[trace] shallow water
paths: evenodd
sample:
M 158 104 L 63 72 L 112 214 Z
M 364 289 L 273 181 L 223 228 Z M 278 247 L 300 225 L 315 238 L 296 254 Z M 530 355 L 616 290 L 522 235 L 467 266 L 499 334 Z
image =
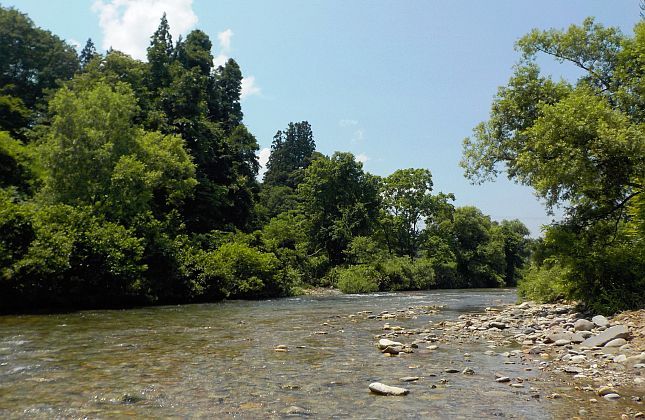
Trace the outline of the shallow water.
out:
M 129 415 L 140 417 L 278 418 L 297 413 L 319 418 L 558 418 L 578 413 L 564 401 L 531 398 L 529 387 L 516 389 L 494 382 L 494 371 L 513 377 L 536 376 L 535 370 L 526 373 L 522 364 L 504 365 L 500 358 L 483 355 L 489 343 L 442 346 L 434 352 L 424 350 L 388 359 L 375 349 L 375 335 L 382 333 L 383 320 L 347 317 L 358 311 L 379 311 L 438 304 L 448 305 L 436 314 L 390 322 L 408 328 L 427 328 L 444 319 L 454 319 L 462 312 L 482 310 L 486 307 L 514 302 L 517 298 L 512 290 L 465 290 L 323 297 L 306 297 L 261 301 L 242 301 L 110 311 L 87 311 L 68 314 L 0 317 L 0 418 L 30 417 L 119 417 Z M 396 386 L 403 376 L 421 376 L 421 380 L 403 385 L 412 391 L 407 397 L 382 397 L 368 393 L 368 383 L 379 381 Z M 461 369 L 469 365 L 477 372 L 473 376 L 443 373 L 446 366 Z M 282 353 L 272 350 L 279 344 L 287 345 L 290 352 Z M 469 362 L 463 359 L 465 351 L 472 355 Z

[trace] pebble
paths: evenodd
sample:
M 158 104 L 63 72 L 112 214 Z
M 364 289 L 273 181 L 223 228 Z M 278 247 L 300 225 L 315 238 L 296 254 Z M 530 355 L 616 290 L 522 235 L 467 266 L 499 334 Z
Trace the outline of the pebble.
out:
M 444 371 L 444 372 L 449 373 L 459 373 L 459 370 L 454 368 L 446 368 Z
M 417 381 L 421 378 L 417 376 L 407 376 L 399 379 L 400 381 L 405 382 L 412 382 Z
M 407 395 L 409 392 L 409 390 L 404 388 L 391 386 L 383 384 L 384 383 L 376 382 L 369 384 L 369 390 L 373 393 L 380 395 L 389 395 L 398 396 Z
M 522 383 L 513 383 L 512 382 L 511 387 L 518 388 L 523 388 L 524 386 L 524 384 Z
M 608 400 L 616 400 L 621 398 L 619 394 L 615 393 L 610 393 L 605 395 L 602 397 Z
M 462 372 L 462 374 L 467 375 L 473 375 L 475 373 L 474 369 L 470 368 L 471 367 L 466 367 Z
M 623 354 L 620 354 L 613 358 L 613 361 L 616 363 L 622 363 L 627 361 L 627 356 Z
M 567 345 L 571 343 L 571 341 L 566 339 L 557 339 L 554 344 L 557 346 L 563 346 Z
M 501 376 L 503 377 L 496 378 L 496 382 L 501 383 L 510 382 L 510 378 L 505 376 Z

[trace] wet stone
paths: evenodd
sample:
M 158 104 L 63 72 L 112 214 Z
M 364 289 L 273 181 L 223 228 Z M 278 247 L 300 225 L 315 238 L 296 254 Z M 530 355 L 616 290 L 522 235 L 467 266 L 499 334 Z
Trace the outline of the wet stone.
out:
M 387 395 L 398 396 L 407 395 L 409 392 L 409 390 L 404 388 L 386 385 L 378 382 L 374 382 L 369 385 L 369 390 L 373 393 L 380 395 Z

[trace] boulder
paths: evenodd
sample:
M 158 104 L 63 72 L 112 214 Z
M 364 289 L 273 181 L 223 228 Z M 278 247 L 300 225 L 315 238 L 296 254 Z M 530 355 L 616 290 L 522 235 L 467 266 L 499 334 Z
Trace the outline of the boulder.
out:
M 592 318 L 592 321 L 596 326 L 601 327 L 607 327 L 609 326 L 609 322 L 607 318 L 601 315 L 597 315 Z
M 604 347 L 620 347 L 628 343 L 627 342 L 624 338 L 618 338 L 610 341 L 605 344 Z
M 407 395 L 409 392 L 409 390 L 404 388 L 391 386 L 383 384 L 384 383 L 376 382 L 369 384 L 369 390 L 373 393 L 380 395 L 388 395 L 398 396 Z
M 595 325 L 594 323 L 588 320 L 584 319 L 578 319 L 574 324 L 574 329 L 577 331 L 588 331 L 592 329 Z
M 627 327 L 623 325 L 616 325 L 605 330 L 600 333 L 585 340 L 581 344 L 581 346 L 590 348 L 603 346 L 605 344 L 615 339 L 620 338 L 625 338 L 629 336 L 629 331 Z

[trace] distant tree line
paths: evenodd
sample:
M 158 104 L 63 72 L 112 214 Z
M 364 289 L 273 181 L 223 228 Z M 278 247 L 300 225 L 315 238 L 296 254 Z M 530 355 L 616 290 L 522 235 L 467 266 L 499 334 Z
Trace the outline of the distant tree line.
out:
M 434 193 L 431 172 L 425 169 L 401 169 L 384 178 L 367 173 L 351 153 L 337 153 L 329 157 L 317 152 L 311 125 L 306 121 L 291 123 L 275 135 L 263 182 L 258 182 L 258 142 L 245 126 L 240 101 L 242 73 L 234 59 L 214 68 L 210 37 L 198 29 L 174 42 L 165 15 L 151 38 L 145 63 L 113 49 L 99 54 L 90 39 L 80 54 L 58 37 L 35 26 L 27 16 L 12 8 L 0 8 L 0 251 L 0 311 L 35 310 L 207 301 L 229 298 L 257 298 L 295 294 L 310 286 L 336 286 L 347 292 L 462 287 L 514 286 L 520 278 L 532 244 L 525 226 L 517 220 L 497 223 L 474 207 L 455 208 L 452 194 Z

